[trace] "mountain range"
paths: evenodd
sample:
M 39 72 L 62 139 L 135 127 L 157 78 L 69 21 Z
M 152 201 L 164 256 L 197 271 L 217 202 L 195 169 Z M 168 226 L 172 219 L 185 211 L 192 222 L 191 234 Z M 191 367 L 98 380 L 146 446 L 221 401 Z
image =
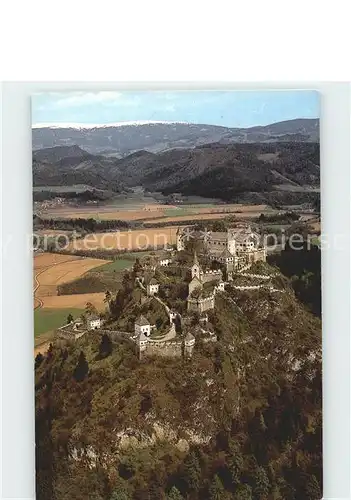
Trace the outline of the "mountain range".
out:
M 249 128 L 233 128 L 213 125 L 176 122 L 143 122 L 124 125 L 124 123 L 100 126 L 79 127 L 74 125 L 57 126 L 42 126 L 33 128 L 33 150 L 59 146 L 72 146 L 77 145 L 91 154 L 102 154 L 122 157 L 142 149 L 151 152 L 156 153 L 177 148 L 186 149 L 216 142 L 224 144 L 291 141 L 298 142 L 315 142 L 319 140 L 319 119 L 295 119 L 262 126 L 257 126 Z
M 186 195 L 196 195 L 221 199 L 227 201 L 240 200 L 251 201 L 252 195 L 247 198 L 247 193 L 255 193 L 254 201 L 269 202 L 266 193 L 279 192 L 278 198 L 294 202 L 293 198 L 300 199 L 302 193 L 319 191 L 320 173 L 319 143 L 311 141 L 313 126 L 312 122 L 308 121 L 310 133 L 307 138 L 307 129 L 305 125 L 305 140 L 297 141 L 297 135 L 301 133 L 302 122 L 306 120 L 299 120 L 300 132 L 296 123 L 288 122 L 276 124 L 265 127 L 257 127 L 248 134 L 259 134 L 272 139 L 279 131 L 281 140 L 266 140 L 262 142 L 230 142 L 229 137 L 217 137 L 218 141 L 194 146 L 199 125 L 195 127 L 194 136 L 186 140 L 193 145 L 187 147 L 168 149 L 156 153 L 144 148 L 119 158 L 108 154 L 92 154 L 77 144 L 56 146 L 33 151 L 33 176 L 34 186 L 73 186 L 79 184 L 84 184 L 96 189 L 119 192 L 127 188 L 141 186 L 150 191 L 160 191 L 167 195 L 176 192 Z M 105 133 L 101 137 L 107 137 L 109 127 L 98 129 L 90 129 L 92 133 Z M 145 138 L 140 132 L 133 144 L 141 143 Z M 139 127 L 130 126 L 130 142 L 133 134 Z M 83 131 L 72 129 L 78 133 L 88 133 L 87 128 Z M 205 132 L 201 139 L 209 138 Z M 209 126 L 209 130 L 217 127 Z M 286 141 L 287 133 L 290 139 Z

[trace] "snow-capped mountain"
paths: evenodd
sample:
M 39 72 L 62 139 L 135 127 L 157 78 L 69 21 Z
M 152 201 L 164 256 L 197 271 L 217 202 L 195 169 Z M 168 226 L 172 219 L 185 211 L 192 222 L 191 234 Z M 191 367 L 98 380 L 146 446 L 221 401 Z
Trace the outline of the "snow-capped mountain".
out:
M 152 124 L 165 124 L 169 125 L 174 124 L 189 124 L 189 122 L 181 121 L 169 121 L 147 120 L 137 120 L 135 121 L 126 121 L 110 123 L 105 124 L 77 123 L 55 123 L 51 124 L 47 123 L 39 123 L 32 126 L 33 129 L 42 128 L 49 128 L 62 129 L 66 128 L 83 129 L 106 128 L 114 127 L 135 126 L 145 125 Z
M 110 124 L 37 124 L 33 126 L 33 150 L 59 146 L 71 146 L 76 145 L 90 153 L 112 155 L 118 157 L 122 157 L 139 150 L 144 150 L 155 153 L 172 149 L 192 148 L 206 144 L 217 142 L 228 144 L 235 143 L 285 141 L 293 141 L 310 142 L 319 140 L 319 119 L 296 119 L 260 127 L 244 128 L 231 128 L 213 125 L 178 122 L 147 121 L 121 122 Z

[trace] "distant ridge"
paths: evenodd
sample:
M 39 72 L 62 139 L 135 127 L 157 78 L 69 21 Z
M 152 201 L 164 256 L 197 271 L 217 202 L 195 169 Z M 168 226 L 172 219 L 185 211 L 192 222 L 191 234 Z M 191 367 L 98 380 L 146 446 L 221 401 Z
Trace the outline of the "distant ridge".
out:
M 83 129 L 106 128 L 114 127 L 133 126 L 153 124 L 190 124 L 190 122 L 182 121 L 168 121 L 146 120 L 144 121 L 140 120 L 135 121 L 125 121 L 112 123 L 100 124 L 76 123 L 52 123 L 54 124 L 46 123 L 39 123 L 32 126 L 33 129 L 44 128 L 50 128 L 61 129 L 68 128 Z
M 120 122 L 112 124 L 56 124 L 52 126 L 40 124 L 35 125 L 32 132 L 34 150 L 62 146 L 77 146 L 92 154 L 103 154 L 120 158 L 140 150 L 157 153 L 173 149 L 189 149 L 213 143 L 233 144 L 238 143 L 293 142 L 319 142 L 319 120 L 302 118 L 261 126 L 246 128 L 231 128 L 218 125 L 200 124 L 183 122 L 149 121 Z

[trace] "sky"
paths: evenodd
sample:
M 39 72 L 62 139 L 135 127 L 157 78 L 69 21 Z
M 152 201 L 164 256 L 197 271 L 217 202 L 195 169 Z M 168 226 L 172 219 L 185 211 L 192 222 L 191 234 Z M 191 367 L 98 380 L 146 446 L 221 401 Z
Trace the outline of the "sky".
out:
M 72 92 L 49 92 L 32 95 L 32 122 L 34 126 L 47 124 L 54 125 L 78 124 L 82 125 L 105 124 L 122 122 L 147 121 L 170 121 L 220 125 L 230 127 L 248 127 L 258 125 L 265 125 L 276 122 L 298 118 L 319 118 L 319 94 L 315 91 L 281 90 L 283 91 L 144 91 L 134 92 L 130 91 Z

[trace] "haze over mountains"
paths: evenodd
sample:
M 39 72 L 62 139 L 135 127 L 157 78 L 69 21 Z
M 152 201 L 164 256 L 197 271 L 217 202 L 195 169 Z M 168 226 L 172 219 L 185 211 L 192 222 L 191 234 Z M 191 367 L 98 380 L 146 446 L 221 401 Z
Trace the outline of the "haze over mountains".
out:
M 80 127 L 76 126 L 39 126 L 33 128 L 33 150 L 59 146 L 67 146 L 76 145 L 93 154 L 108 154 L 121 157 L 142 149 L 155 153 L 176 148 L 191 148 L 205 144 L 219 142 L 224 144 L 291 141 L 308 142 L 315 142 L 319 140 L 319 119 L 295 119 L 263 126 L 257 126 L 249 128 L 231 128 L 212 125 L 175 122 L 136 122 L 126 125 L 122 123 L 112 125 Z

